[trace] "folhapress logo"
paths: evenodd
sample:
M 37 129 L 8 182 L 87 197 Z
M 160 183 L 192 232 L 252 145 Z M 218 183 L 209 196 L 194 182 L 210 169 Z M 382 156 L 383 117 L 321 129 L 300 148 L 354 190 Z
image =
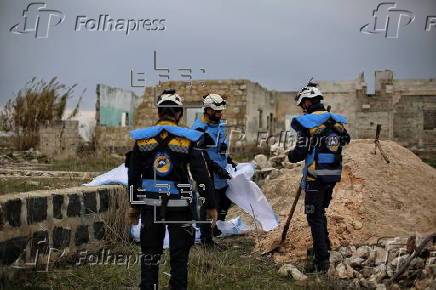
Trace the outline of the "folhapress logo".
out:
M 135 19 L 129 18 L 114 18 L 107 14 L 101 14 L 96 17 L 89 17 L 85 15 L 76 16 L 75 24 L 72 31 L 79 32 L 91 32 L 95 31 L 102 32 L 123 32 L 127 35 L 139 31 L 162 31 L 166 29 L 166 18 L 157 18 L 156 17 Z M 64 21 L 65 15 L 60 11 L 56 10 L 46 9 L 47 4 L 39 2 L 34 2 L 29 4 L 23 12 L 23 18 L 21 22 L 11 27 L 10 32 L 17 34 L 26 34 L 33 33 L 36 39 L 48 38 L 50 28 L 58 25 Z
M 396 9 L 396 3 L 390 2 L 380 3 L 377 7 L 373 12 L 373 18 L 371 22 L 361 27 L 360 32 L 367 34 L 375 34 L 384 33 L 386 38 L 398 38 L 400 28 L 408 25 L 412 23 L 415 19 L 415 15 L 411 11 L 405 10 Z
M 46 9 L 47 4 L 43 3 L 36 2 L 34 3 L 30 3 L 27 8 L 23 10 L 23 18 L 21 22 L 15 25 L 10 28 L 10 32 L 17 34 L 23 34 L 34 33 L 35 38 L 39 39 L 42 38 L 48 38 L 50 28 L 58 25 L 64 21 L 65 15 L 61 11 L 49 9 Z

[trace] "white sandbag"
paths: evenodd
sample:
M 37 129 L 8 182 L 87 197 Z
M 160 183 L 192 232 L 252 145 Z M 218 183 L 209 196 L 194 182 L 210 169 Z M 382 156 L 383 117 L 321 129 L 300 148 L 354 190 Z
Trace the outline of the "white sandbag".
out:
M 227 171 L 231 174 L 232 179 L 228 181 L 229 186 L 226 193 L 229 199 L 254 218 L 259 223 L 263 230 L 269 231 L 275 228 L 280 224 L 271 206 L 268 202 L 265 196 L 255 182 L 254 183 L 251 179 L 255 172 L 255 166 L 251 163 L 239 163 L 236 170 L 229 165 L 228 164 Z
M 128 184 L 128 178 L 127 169 L 123 163 L 118 167 L 113 169 L 106 173 L 100 175 L 96 177 L 90 182 L 86 184 L 82 184 L 85 186 L 95 186 L 111 184 L 121 184 L 127 186 Z

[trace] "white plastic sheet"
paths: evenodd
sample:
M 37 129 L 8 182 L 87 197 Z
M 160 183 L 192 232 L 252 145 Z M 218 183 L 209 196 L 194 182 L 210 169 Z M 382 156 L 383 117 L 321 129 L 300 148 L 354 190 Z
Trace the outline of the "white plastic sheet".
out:
M 263 230 L 269 231 L 277 227 L 279 223 L 273 209 L 260 189 L 251 179 L 255 172 L 255 166 L 251 163 L 239 163 L 236 171 L 229 165 L 227 169 L 233 178 L 229 182 L 229 187 L 226 193 L 230 200 L 254 218 L 259 223 Z M 118 167 L 113 169 L 108 172 L 98 176 L 84 186 L 94 186 L 110 184 L 119 184 L 128 185 L 127 168 L 122 164 Z M 234 231 L 241 233 L 246 231 L 246 225 L 242 225 L 240 219 L 234 219 L 221 224 L 224 230 L 223 235 L 228 235 L 226 231 L 229 226 L 233 234 L 238 234 Z M 138 229 L 132 227 L 132 236 L 137 235 L 139 240 L 139 235 Z M 230 225 L 235 223 L 239 226 Z
M 247 225 L 242 221 L 240 216 L 235 218 L 227 221 L 217 221 L 217 227 L 222 233 L 220 237 L 224 237 L 234 235 L 241 235 L 253 229 Z M 141 221 L 139 221 L 138 225 L 133 225 L 131 228 L 131 235 L 134 241 L 140 242 L 140 225 Z M 167 229 L 165 234 L 164 243 L 164 248 L 169 248 L 169 234 Z M 194 226 L 196 230 L 196 237 L 195 242 L 198 243 L 200 242 L 200 232 L 199 228 Z
M 96 177 L 90 182 L 86 184 L 82 185 L 89 186 L 95 186 L 111 184 L 122 184 L 126 186 L 128 185 L 128 177 L 127 170 L 127 169 L 124 164 L 124 163 L 119 166 L 118 167 L 113 169 L 106 173 L 100 175 Z
M 251 163 L 239 163 L 235 171 L 229 164 L 227 170 L 231 174 L 232 178 L 228 183 L 229 187 L 226 193 L 229 199 L 254 218 L 259 223 L 263 230 L 269 231 L 275 228 L 280 224 L 271 206 L 268 202 L 265 196 L 255 182 L 254 183 L 251 179 L 255 172 L 255 166 Z

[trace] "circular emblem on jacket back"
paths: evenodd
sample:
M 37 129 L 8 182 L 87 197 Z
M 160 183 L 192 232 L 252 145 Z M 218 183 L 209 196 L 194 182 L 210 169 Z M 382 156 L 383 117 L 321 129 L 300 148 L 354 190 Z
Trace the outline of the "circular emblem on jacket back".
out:
M 170 173 L 172 169 L 172 162 L 170 156 L 166 153 L 162 152 L 158 152 L 155 157 L 153 164 L 154 170 L 158 175 L 163 176 L 164 176 Z
M 327 141 L 327 146 L 330 151 L 335 152 L 339 149 L 340 142 L 337 136 L 333 134 L 332 134 L 328 136 Z

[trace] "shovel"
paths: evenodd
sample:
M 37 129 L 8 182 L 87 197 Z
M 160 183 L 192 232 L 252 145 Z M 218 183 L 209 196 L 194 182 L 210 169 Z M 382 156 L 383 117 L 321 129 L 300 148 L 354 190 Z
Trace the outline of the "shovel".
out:
M 295 198 L 292 206 L 288 216 L 281 235 L 281 239 L 278 241 L 274 241 L 271 248 L 261 253 L 261 255 L 266 255 L 272 253 L 276 251 L 281 247 L 284 242 L 286 238 L 287 233 L 289 229 L 291 219 L 292 219 L 298 201 L 301 194 L 301 186 L 299 185 L 295 195 Z

